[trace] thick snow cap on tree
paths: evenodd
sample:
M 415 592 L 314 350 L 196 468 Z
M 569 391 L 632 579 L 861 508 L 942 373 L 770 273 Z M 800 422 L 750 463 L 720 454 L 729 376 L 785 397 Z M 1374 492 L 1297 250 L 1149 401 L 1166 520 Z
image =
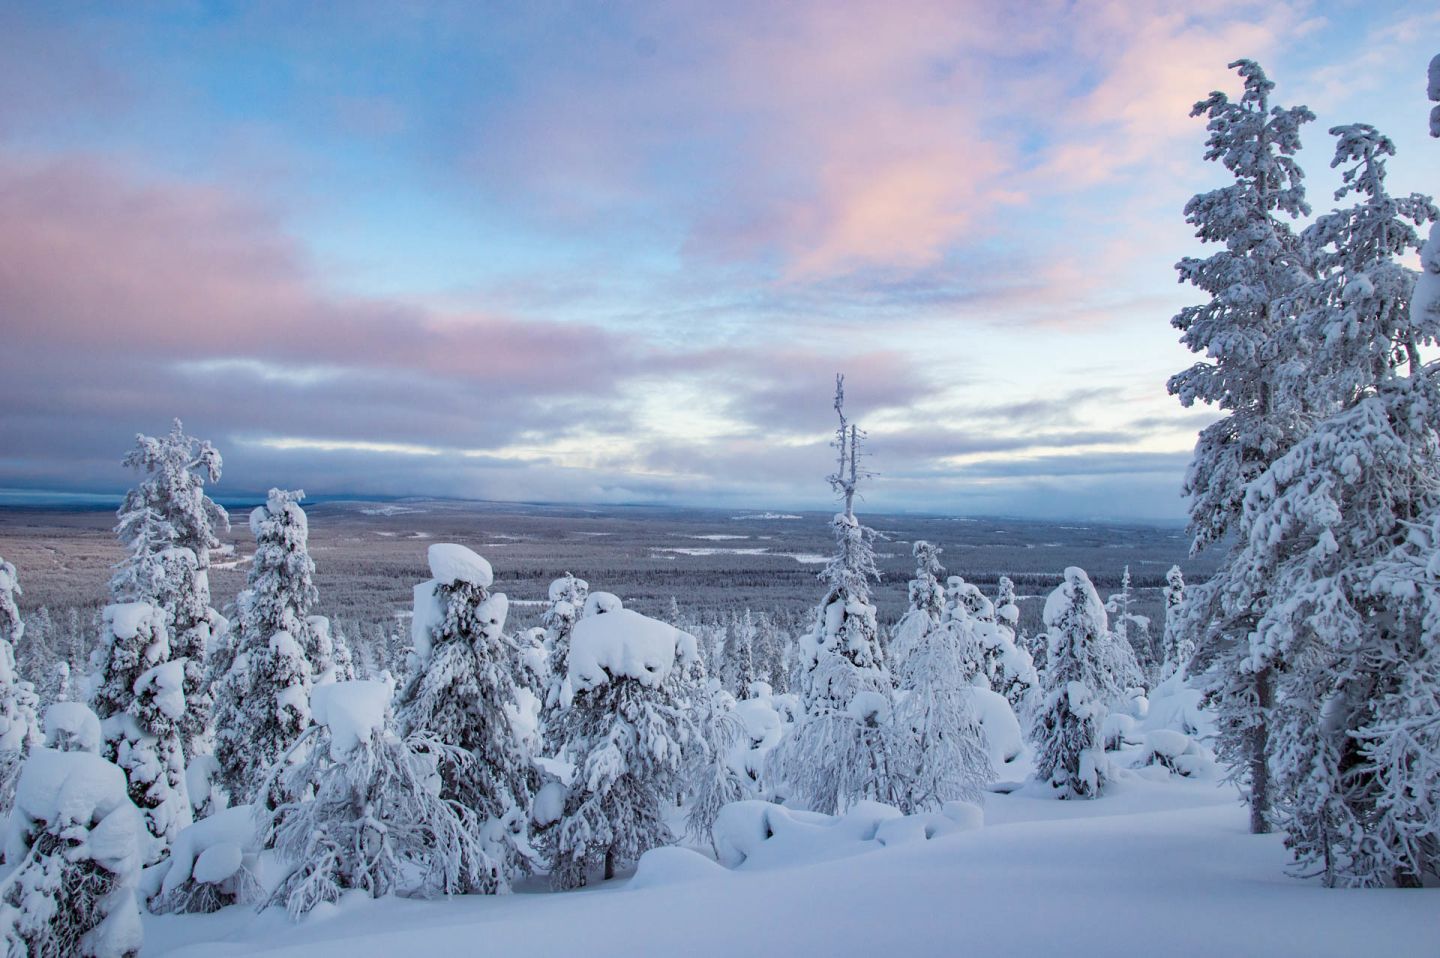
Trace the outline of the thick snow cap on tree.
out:
M 353 680 L 319 686 L 313 690 L 311 702 L 312 715 L 316 723 L 326 726 L 330 732 L 332 757 L 339 760 L 362 741 L 367 740 L 378 730 L 385 727 L 389 713 L 393 690 L 389 682 L 370 680 Z
M 102 736 L 101 722 L 90 708 L 80 702 L 64 701 L 51 704 L 44 714 L 45 745 L 64 751 L 82 751 L 96 753 L 100 751 Z
M 104 620 L 109 631 L 117 638 L 124 640 L 134 639 L 147 622 L 156 625 L 155 633 L 164 629 L 164 613 L 148 602 L 129 602 L 107 605 L 104 610 Z
M 580 691 L 606 684 L 612 678 L 629 677 L 649 686 L 658 686 L 668 677 L 678 660 L 683 665 L 694 661 L 697 647 L 695 638 L 667 623 L 652 619 L 630 610 L 623 609 L 600 615 L 591 615 L 578 621 L 574 628 L 568 660 L 568 678 L 573 689 Z
M 465 546 L 453 543 L 436 543 L 428 547 L 428 561 L 432 576 L 441 585 L 452 585 L 458 582 L 465 582 L 488 590 L 493 583 L 493 571 L 489 562 Z
M 128 874 L 137 868 L 146 825 L 128 795 L 125 775 L 119 767 L 92 753 L 41 748 L 33 751 L 25 763 L 18 785 L 6 845 L 7 859 L 18 863 L 26 852 L 26 837 L 32 822 L 43 821 L 52 826 L 70 822 L 87 828 L 96 823 L 89 836 L 86 855 L 113 873 Z
M 1430 62 L 1428 70 L 1428 78 L 1427 95 L 1430 100 L 1440 103 L 1440 54 L 1437 54 Z M 1430 136 L 1435 137 L 1440 137 L 1440 104 L 1432 109 L 1430 117 Z
M 1082 608 L 1087 618 L 1093 623 L 1096 634 L 1105 633 L 1107 626 L 1107 616 L 1104 605 L 1085 571 L 1077 567 L 1067 567 L 1064 572 L 1064 581 L 1047 598 L 1043 612 L 1043 622 L 1049 630 L 1055 628 L 1072 602 Z
M 598 591 L 589 594 L 584 605 L 583 613 L 584 617 L 592 617 L 597 615 L 619 611 L 623 609 L 623 603 L 619 597 L 609 592 Z

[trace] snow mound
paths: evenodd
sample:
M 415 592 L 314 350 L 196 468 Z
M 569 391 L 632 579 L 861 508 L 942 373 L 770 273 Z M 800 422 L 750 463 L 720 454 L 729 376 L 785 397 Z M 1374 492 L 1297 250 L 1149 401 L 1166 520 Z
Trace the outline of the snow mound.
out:
M 100 721 L 93 711 L 81 702 L 56 702 L 46 710 L 44 720 L 45 746 L 61 751 L 80 751 L 98 754 L 102 738 Z
M 313 690 L 311 704 L 314 721 L 329 728 L 331 738 L 331 753 L 337 760 L 384 727 L 388 719 L 393 690 L 389 683 L 375 680 L 353 680 L 319 686 Z
M 649 686 L 657 686 L 669 676 L 678 658 L 684 663 L 693 660 L 696 648 L 695 639 L 671 625 L 629 610 L 621 610 L 586 617 L 577 622 L 571 636 L 571 646 L 568 658 L 568 677 L 573 690 L 582 691 L 604 684 L 612 678 L 629 677 Z
M 493 583 L 493 572 L 489 562 L 465 546 L 452 543 L 437 543 L 429 546 L 427 555 L 430 570 L 434 580 L 443 585 L 452 585 L 460 581 L 488 589 Z
M 635 874 L 626 887 L 632 890 L 712 879 L 726 875 L 726 869 L 710 859 L 690 849 L 674 846 L 664 846 L 649 850 L 641 856 Z
M 910 844 L 977 828 L 983 824 L 983 812 L 976 806 L 961 802 L 947 802 L 942 813 L 922 813 L 906 816 L 892 806 L 867 801 L 859 802 L 839 817 L 792 809 L 768 802 L 754 800 L 730 803 L 721 809 L 714 824 L 713 836 L 719 862 L 729 868 L 765 869 L 786 867 L 847 857 L 890 846 Z

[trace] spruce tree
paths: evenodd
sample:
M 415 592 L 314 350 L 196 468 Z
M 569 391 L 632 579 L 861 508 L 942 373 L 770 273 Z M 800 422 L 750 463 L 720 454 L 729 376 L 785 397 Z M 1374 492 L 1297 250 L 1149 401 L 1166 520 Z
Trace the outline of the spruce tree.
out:
M 211 444 L 186 435 L 178 418 L 167 437 L 136 436 L 136 446 L 125 457 L 122 464 L 142 474 L 141 480 L 127 494 L 117 514 L 116 532 L 129 554 L 117 567 L 111 581 L 111 593 L 116 602 L 145 602 L 164 609 L 172 657 L 183 662 L 187 711 L 180 721 L 187 756 L 209 751 L 208 738 L 213 704 L 205 661 L 210 647 L 229 625 L 210 605 L 210 551 L 221 544 L 216 533 L 230 529 L 227 512 L 205 493 L 205 483 L 220 480 L 223 459 Z
M 486 560 L 459 544 L 433 544 L 428 551 L 432 579 L 415 588 L 415 665 L 398 699 L 397 712 L 402 736 L 422 736 L 458 750 L 466 760 L 452 761 L 448 752 L 437 754 L 441 798 L 459 803 L 474 812 L 487 837 L 486 854 L 496 865 L 472 891 L 488 893 L 507 890 L 513 880 L 530 868 L 532 855 L 529 842 L 530 803 L 539 781 L 531 758 L 517 740 L 511 715 L 518 714 L 517 693 L 511 669 L 514 645 L 503 632 L 509 604 L 504 593 L 490 593 L 494 573 Z
M 1044 613 L 1049 651 L 1045 683 L 1045 699 L 1033 732 L 1036 753 L 1035 780 L 1047 784 L 1059 799 L 1099 797 L 1108 776 L 1108 763 L 1104 756 L 1101 730 L 1108 712 L 1107 701 L 1115 680 L 1106 674 L 1100 657 L 1107 630 L 1106 611 L 1084 570 L 1074 567 L 1066 568 L 1063 583 L 1048 597 Z
M 21 591 L 15 566 L 0 557 L 0 814 L 9 811 L 16 780 L 25 757 L 41 741 L 37 719 L 38 699 L 32 684 L 21 680 L 16 670 L 14 647 L 24 635 L 25 627 L 14 598 Z
M 558 735 L 561 752 L 576 766 L 552 844 L 551 883 L 559 889 L 585 886 L 597 868 L 608 880 L 619 866 L 636 861 L 646 850 L 675 840 L 664 820 L 665 805 L 684 789 L 687 764 L 709 755 L 694 702 L 699 665 L 695 638 L 668 625 L 626 609 L 580 619 L 572 632 L 567 684 L 573 695 Z
M 265 504 L 252 511 L 249 525 L 257 544 L 245 589 L 236 600 L 240 628 L 234 646 L 226 655 L 230 663 L 221 681 L 216 710 L 216 756 L 221 781 L 235 804 L 278 800 L 278 796 L 259 796 L 256 790 L 272 764 L 283 754 L 310 723 L 309 697 L 316 675 L 310 657 L 321 644 L 310 611 L 318 595 L 313 583 L 314 564 L 308 553 L 308 521 L 300 505 L 304 492 L 271 489 Z
M 831 520 L 837 548 L 820 576 L 827 588 L 809 630 L 799 643 L 798 684 L 805 716 L 798 730 L 783 743 L 779 758 L 784 780 L 818 812 L 835 813 L 863 799 L 891 800 L 893 783 L 888 748 L 894 686 L 879 644 L 876 609 L 871 600 L 870 581 L 880 577 L 873 550 L 874 531 L 861 524 L 854 512 L 854 497 L 863 474 L 858 466 L 861 432 L 847 420 L 843 408 L 843 377 L 838 377 L 834 407 L 839 418 L 835 444 L 840 465 L 829 481 L 843 499 L 844 509 Z
M 1308 215 L 1301 168 L 1294 158 L 1300 147 L 1300 128 L 1315 117 L 1306 107 L 1283 108 L 1270 103 L 1274 85 L 1254 60 L 1233 62 L 1245 85 L 1238 101 L 1219 91 L 1194 105 L 1191 115 L 1207 117 L 1206 159 L 1220 162 L 1235 178 L 1231 185 L 1192 197 L 1184 213 L 1201 241 L 1225 247 L 1206 258 L 1185 257 L 1177 266 L 1181 280 L 1209 295 L 1208 302 L 1182 309 L 1172 320 L 1185 346 L 1205 358 L 1169 379 L 1168 388 L 1187 408 L 1198 401 L 1217 406 L 1226 415 L 1201 431 L 1183 489 L 1189 499 L 1194 551 L 1219 542 L 1238 528 L 1247 487 L 1307 432 L 1315 417 L 1305 401 L 1306 366 L 1302 343 L 1294 334 L 1293 302 L 1296 292 L 1314 277 L 1308 250 L 1284 219 Z M 1208 693 L 1220 712 L 1219 752 L 1248 789 L 1252 831 L 1268 831 L 1270 806 L 1268 724 L 1275 678 L 1269 667 L 1247 668 L 1248 636 L 1268 599 L 1239 607 L 1221 598 L 1196 604 L 1216 612 L 1200 621 L 1215 664 Z M 1227 560 L 1210 586 L 1223 596 L 1222 583 L 1234 567 Z

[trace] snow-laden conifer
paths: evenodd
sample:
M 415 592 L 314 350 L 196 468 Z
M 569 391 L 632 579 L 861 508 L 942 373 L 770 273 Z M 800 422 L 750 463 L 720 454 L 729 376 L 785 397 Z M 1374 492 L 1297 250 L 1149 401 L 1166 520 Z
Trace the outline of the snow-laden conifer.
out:
M 1391 198 L 1385 190 L 1385 158 L 1395 151 L 1389 140 L 1367 125 L 1336 127 L 1335 165 L 1345 167 L 1338 199 L 1357 193 L 1356 205 L 1319 218 L 1309 234 L 1323 275 L 1306 291 L 1301 331 L 1312 340 L 1313 390 L 1336 410 L 1250 486 L 1245 501 L 1244 537 L 1233 561 L 1240 574 L 1223 579 L 1228 607 L 1260 607 L 1239 670 L 1276 675 L 1276 698 L 1270 733 L 1277 814 L 1302 868 L 1314 868 L 1331 884 L 1417 884 L 1440 863 L 1440 854 L 1412 836 L 1417 819 L 1440 814 L 1440 801 L 1406 791 L 1409 769 L 1395 768 L 1389 761 L 1411 762 L 1407 747 L 1392 752 L 1385 718 L 1433 710 L 1437 692 L 1424 690 L 1435 642 L 1426 619 L 1426 591 L 1436 587 L 1421 577 L 1398 584 L 1380 570 L 1394 568 L 1397 542 L 1415 548 L 1428 517 L 1440 507 L 1440 369 L 1422 362 L 1419 348 L 1440 343 L 1440 313 L 1415 314 L 1409 299 L 1416 275 L 1396 261 L 1420 245 L 1414 227 L 1438 216 L 1426 197 Z M 1272 600 L 1255 601 L 1262 588 Z
M 1183 627 L 1182 608 L 1186 598 L 1186 588 L 1182 571 L 1178 565 L 1174 565 L 1167 571 L 1166 584 L 1162 589 L 1165 616 L 1162 645 L 1163 655 L 1160 677 L 1163 682 L 1176 673 L 1186 670 L 1195 652 L 1194 637 Z
M 755 656 L 757 629 L 751 610 L 747 607 L 743 613 L 732 615 L 725 644 L 722 677 L 725 686 L 738 698 L 747 698 L 751 684 L 758 678 Z
M 502 863 L 486 854 L 483 824 L 472 808 L 444 794 L 437 767 L 462 768 L 476 763 L 474 755 L 421 733 L 402 740 L 394 731 L 390 713 L 391 685 L 376 681 L 346 681 L 319 686 L 314 695 L 315 722 L 293 748 L 304 759 L 277 764 L 275 770 L 284 780 L 278 792 L 297 797 L 276 810 L 266 823 L 266 836 L 291 869 L 272 898 L 297 919 L 321 903 L 337 901 L 347 890 L 361 890 L 373 898 L 392 893 L 443 895 L 503 886 Z
M 1063 583 L 1048 597 L 1044 612 L 1049 650 L 1045 682 L 1045 701 L 1037 717 L 1033 734 L 1036 754 L 1035 778 L 1051 787 L 1058 798 L 1095 798 L 1101 793 L 1107 778 L 1107 762 L 1104 756 L 1101 730 L 1109 710 L 1106 702 L 1116 686 L 1114 678 L 1106 674 L 1100 657 L 1108 626 L 1105 609 L 1084 570 L 1074 567 L 1066 568 Z
M 624 609 L 581 618 L 572 632 L 567 667 L 573 697 L 558 736 L 560 750 L 575 766 L 551 848 L 551 882 L 557 889 L 585 886 L 598 868 L 607 879 L 622 865 L 636 861 L 645 851 L 675 840 L 664 819 L 664 807 L 685 788 L 685 773 L 695 754 L 707 749 L 694 698 L 698 658 L 695 638 L 668 625 Z
M 225 655 L 230 664 L 221 680 L 216 709 L 216 755 L 220 778 L 234 804 L 276 800 L 279 796 L 258 796 L 255 791 L 277 757 L 286 752 L 310 722 L 309 695 L 316 678 L 310 654 L 319 649 L 320 639 L 310 612 L 318 594 L 313 583 L 314 564 L 308 553 L 308 521 L 300 504 L 304 492 L 271 489 L 265 504 L 252 511 L 249 525 L 257 543 L 245 590 L 236 599 L 240 625 L 232 647 Z
M 888 800 L 893 798 L 887 726 L 892 717 L 893 681 L 883 659 L 869 582 L 880 577 L 873 550 L 874 531 L 859 522 L 852 505 L 862 473 L 858 464 L 861 431 L 847 420 L 843 410 L 843 378 L 837 377 L 835 407 L 839 420 L 835 441 L 840 465 L 829 481 L 843 499 L 845 509 L 832 520 L 837 549 L 820 575 L 827 588 L 809 631 L 800 639 L 797 684 L 806 715 L 798 730 L 783 743 L 779 756 L 782 778 L 815 811 L 833 814 L 862 799 Z
M 916 561 L 915 574 L 908 584 L 909 605 L 907 611 L 895 625 L 889 647 L 889 657 L 897 672 L 911 653 L 923 643 L 928 633 L 939 625 L 945 612 L 947 598 L 942 578 L 945 572 L 939 558 L 943 550 L 926 540 L 916 540 L 912 547 L 912 554 Z
M 1208 117 L 1205 159 L 1220 161 L 1235 179 L 1231 185 L 1192 197 L 1184 211 L 1200 240 L 1225 246 L 1205 259 L 1186 257 L 1177 266 L 1181 279 L 1209 295 L 1208 302 L 1182 309 L 1172 320 L 1184 345 L 1205 358 L 1169 380 L 1168 389 L 1187 407 L 1199 401 L 1218 407 L 1226 415 L 1201 431 L 1185 482 L 1195 551 L 1222 540 L 1239 525 L 1246 488 L 1310 429 L 1315 417 L 1306 380 L 1305 342 L 1295 334 L 1296 293 L 1314 280 L 1310 252 L 1286 221 L 1308 214 L 1298 153 L 1301 126 L 1315 117 L 1306 107 L 1281 108 L 1270 103 L 1274 85 L 1255 61 L 1233 62 L 1245 84 L 1238 101 L 1218 91 L 1196 104 L 1191 115 Z M 1248 673 L 1241 669 L 1248 634 L 1262 608 L 1227 606 L 1221 582 L 1235 569 L 1228 559 L 1216 574 L 1217 584 L 1193 610 L 1213 609 L 1215 615 L 1184 617 L 1200 629 L 1190 637 L 1206 644 L 1206 656 L 1214 665 L 1209 696 L 1221 716 L 1221 750 L 1248 789 L 1252 831 L 1267 831 L 1270 805 L 1267 720 L 1273 700 L 1273 674 L 1266 669 Z
M 117 514 L 116 532 L 129 555 L 117 565 L 111 580 L 112 597 L 119 602 L 146 602 L 165 610 L 172 657 L 183 662 L 186 713 L 181 719 L 182 739 L 188 755 L 209 751 L 208 739 L 213 701 L 206 666 L 208 650 L 229 625 L 210 605 L 210 551 L 221 544 L 216 533 L 230 529 L 227 512 L 204 493 L 206 483 L 219 481 L 223 462 L 218 451 L 208 442 L 186 435 L 178 418 L 166 437 L 136 436 L 136 446 L 125 456 L 123 463 L 143 476 L 127 494 Z
M 490 593 L 494 575 L 488 562 L 469 549 L 455 544 L 434 544 L 427 551 L 432 579 L 416 586 L 412 630 L 414 663 L 397 705 L 398 724 L 404 737 L 422 736 L 459 750 L 467 759 L 453 762 L 451 750 L 436 754 L 441 785 L 440 798 L 460 803 L 474 813 L 484 832 L 487 856 L 496 866 L 473 890 L 487 893 L 508 890 L 511 882 L 530 867 L 532 856 L 528 835 L 531 799 L 539 781 L 515 718 L 521 712 L 510 665 L 516 648 L 504 633 L 509 601 L 503 593 Z
M 21 591 L 15 566 L 0 557 L 0 814 L 8 811 L 19 771 L 29 749 L 39 744 L 41 739 L 37 718 L 39 701 L 32 684 L 21 679 L 16 669 L 14 646 L 24 636 L 25 626 L 14 599 Z
M 161 859 L 179 831 L 190 824 L 192 814 L 188 794 L 182 736 L 184 712 L 184 661 L 171 658 L 165 611 L 145 602 L 108 605 L 104 611 L 104 643 L 93 656 L 91 707 L 102 723 L 104 742 L 103 757 L 119 766 L 125 775 L 131 800 L 144 813 L 146 825 L 154 840 L 148 851 L 148 862 Z
M 974 701 L 977 685 L 988 685 L 981 671 L 985 657 L 974 623 L 954 617 L 927 630 L 898 667 L 897 678 L 899 686 L 891 728 L 892 784 L 890 790 L 896 805 L 904 812 L 937 811 L 949 800 L 978 802 L 984 789 L 996 777 Z
M 139 953 L 144 935 L 134 888 L 143 862 L 147 831 L 127 793 L 125 775 L 111 763 L 91 753 L 36 748 L 25 761 L 6 835 L 6 860 L 16 866 L 0 888 L 0 929 L 7 955 L 40 958 L 132 958 Z

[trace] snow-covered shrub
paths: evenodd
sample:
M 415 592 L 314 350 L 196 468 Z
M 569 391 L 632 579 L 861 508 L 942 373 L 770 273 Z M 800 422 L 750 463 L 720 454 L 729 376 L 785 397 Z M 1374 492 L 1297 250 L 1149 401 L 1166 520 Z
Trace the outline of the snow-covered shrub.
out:
M 664 804 L 683 790 L 687 753 L 706 748 L 686 678 L 698 659 L 695 638 L 664 623 L 624 609 L 581 618 L 571 634 L 567 680 L 573 696 L 555 740 L 576 769 L 553 839 L 551 881 L 559 889 L 585 885 L 595 867 L 603 865 L 605 878 L 612 877 L 617 866 L 637 860 L 648 849 L 674 841 L 663 815 Z
M 492 892 L 506 890 L 513 879 L 530 868 L 531 856 L 528 833 L 531 797 L 538 785 L 537 773 L 516 720 L 523 714 L 510 666 L 516 649 L 503 632 L 509 604 L 505 594 L 488 592 L 494 576 L 488 561 L 457 544 L 434 544 L 427 551 L 433 579 L 416 587 L 412 633 L 415 647 L 413 669 L 396 705 L 402 734 L 440 742 L 450 748 L 436 756 L 443 800 L 456 802 L 473 812 L 484 829 L 495 866 L 472 891 Z M 451 760 L 455 754 L 464 754 L 464 761 Z
M 285 778 L 282 793 L 302 797 L 279 807 L 267 822 L 264 835 L 293 869 L 275 890 L 272 901 L 284 903 L 291 917 L 298 918 L 324 902 L 336 902 L 346 890 L 358 889 L 376 898 L 397 891 L 433 895 L 502 888 L 506 879 L 503 860 L 490 853 L 507 847 L 508 836 L 493 834 L 496 822 L 486 823 L 469 807 L 443 795 L 438 764 L 464 768 L 477 762 L 471 754 L 420 733 L 402 740 L 391 729 L 391 685 L 376 681 L 351 681 L 321 686 L 314 691 L 314 724 L 292 748 L 305 756 L 298 764 L 281 763 L 274 770 Z M 235 857 L 227 852 L 226 865 Z
M 223 809 L 183 830 L 172 847 L 159 893 L 149 903 L 154 913 L 211 913 L 229 905 L 257 900 L 263 890 L 255 876 L 258 853 L 258 840 L 254 806 L 242 805 Z
M 1185 601 L 1185 585 L 1182 571 L 1178 565 L 1173 565 L 1167 573 L 1163 594 L 1165 613 L 1165 619 L 1162 644 L 1163 654 L 1160 675 L 1162 681 L 1168 680 L 1174 673 L 1188 671 L 1189 664 L 1195 653 L 1195 641 L 1189 631 L 1183 628 L 1182 607 Z
M 1048 597 L 1044 612 L 1049 651 L 1045 682 L 1046 698 L 1035 724 L 1036 780 L 1049 784 L 1058 798 L 1093 798 L 1099 796 L 1107 777 L 1101 732 L 1108 710 L 1105 691 L 1114 681 L 1102 673 L 1101 648 L 1108 630 L 1105 609 L 1085 572 L 1077 567 L 1066 568 L 1064 582 Z
M 701 717 L 700 725 L 709 743 L 704 753 L 697 750 L 695 766 L 691 774 L 691 797 L 687 805 L 687 831 L 697 838 L 709 839 L 715 818 L 720 808 L 731 802 L 749 799 L 773 800 L 778 797 L 773 786 L 769 757 L 793 727 L 794 717 L 799 711 L 799 702 L 792 696 L 774 694 L 766 683 L 751 683 L 750 697 L 738 702 L 711 679 L 712 687 L 707 698 L 710 704 Z
M 140 913 L 134 890 L 148 841 L 142 817 L 129 798 L 123 772 L 95 754 L 37 748 L 31 752 L 22 771 L 6 836 L 6 859 L 16 867 L 0 888 L 0 925 L 8 955 L 38 958 L 131 958 L 139 953 L 143 935 Z

